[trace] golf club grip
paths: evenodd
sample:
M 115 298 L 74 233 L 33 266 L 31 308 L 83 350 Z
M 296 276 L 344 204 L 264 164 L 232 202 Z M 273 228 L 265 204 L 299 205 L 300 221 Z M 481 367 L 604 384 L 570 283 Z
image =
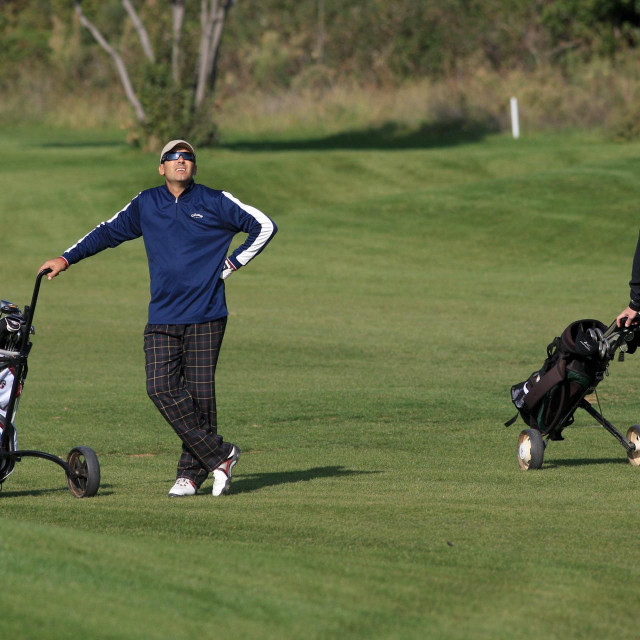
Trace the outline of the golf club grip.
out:
M 21 347 L 21 353 L 26 346 L 28 340 L 28 336 L 33 320 L 37 300 L 42 278 L 46 275 L 52 272 L 52 268 L 45 268 L 38 273 L 36 279 L 30 306 L 25 308 L 25 313 L 26 327 L 25 336 L 23 336 L 23 343 Z

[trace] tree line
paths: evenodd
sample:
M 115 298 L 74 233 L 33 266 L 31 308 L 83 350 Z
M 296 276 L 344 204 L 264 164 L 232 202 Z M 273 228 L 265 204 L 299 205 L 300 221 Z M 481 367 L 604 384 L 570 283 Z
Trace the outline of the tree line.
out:
M 320 88 L 345 80 L 384 87 L 423 77 L 443 77 L 476 68 L 533 70 L 541 65 L 555 65 L 569 73 L 575 65 L 601 56 L 611 60 L 640 44 L 640 0 L 232 0 L 0 0 L 0 88 L 10 89 L 17 73 L 46 74 L 66 91 L 75 92 L 86 86 L 115 87 L 127 95 L 143 139 L 153 132 L 163 138 L 172 133 L 161 128 L 169 122 L 203 144 L 216 140 L 215 124 L 207 115 L 215 96 L 258 89 L 275 91 L 308 86 Z

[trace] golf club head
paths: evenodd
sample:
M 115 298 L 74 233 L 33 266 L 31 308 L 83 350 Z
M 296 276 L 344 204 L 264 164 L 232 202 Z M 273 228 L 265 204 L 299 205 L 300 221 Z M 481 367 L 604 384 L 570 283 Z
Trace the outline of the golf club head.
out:
M 7 314 L 18 314 L 22 315 L 22 312 L 17 305 L 7 300 L 2 299 L 0 302 L 0 313 Z

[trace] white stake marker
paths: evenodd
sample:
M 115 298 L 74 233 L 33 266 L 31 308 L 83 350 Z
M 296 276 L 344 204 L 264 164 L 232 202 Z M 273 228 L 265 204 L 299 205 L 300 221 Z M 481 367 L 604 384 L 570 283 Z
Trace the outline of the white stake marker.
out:
M 520 135 L 519 123 L 518 106 L 517 98 L 511 96 L 510 101 L 511 118 L 512 130 L 512 134 L 514 139 L 518 139 Z

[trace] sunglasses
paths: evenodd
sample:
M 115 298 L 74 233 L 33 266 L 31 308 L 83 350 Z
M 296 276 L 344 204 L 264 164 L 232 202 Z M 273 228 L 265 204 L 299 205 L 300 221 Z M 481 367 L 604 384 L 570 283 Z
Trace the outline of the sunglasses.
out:
M 161 162 L 178 160 L 180 156 L 186 161 L 195 162 L 195 154 L 189 152 L 183 151 L 178 151 L 176 152 L 168 152 L 163 155 Z

